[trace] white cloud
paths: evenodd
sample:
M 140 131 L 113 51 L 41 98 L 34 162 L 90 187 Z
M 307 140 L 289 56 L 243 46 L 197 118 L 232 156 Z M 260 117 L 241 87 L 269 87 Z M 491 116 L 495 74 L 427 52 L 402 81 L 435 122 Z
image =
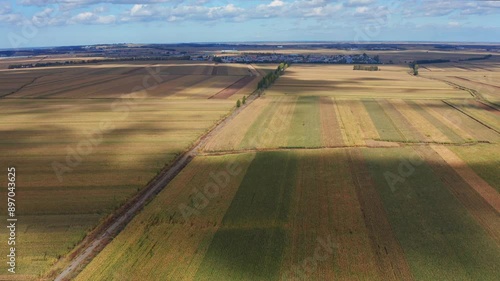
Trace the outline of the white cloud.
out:
M 356 14 L 364 14 L 368 12 L 369 10 L 369 8 L 365 6 L 360 6 L 362 7 L 357 7 L 355 11 Z
M 113 15 L 107 15 L 103 16 L 96 14 L 92 12 L 82 12 L 70 18 L 67 22 L 69 24 L 110 24 L 115 22 L 117 18 Z

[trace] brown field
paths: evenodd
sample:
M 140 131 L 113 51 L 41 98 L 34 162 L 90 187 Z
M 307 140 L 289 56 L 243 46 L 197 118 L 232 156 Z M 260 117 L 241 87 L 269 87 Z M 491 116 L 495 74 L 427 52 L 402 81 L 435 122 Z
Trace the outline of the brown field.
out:
M 0 84 L 0 96 L 7 96 L 11 98 L 118 98 L 137 91 L 137 87 L 142 85 L 147 89 L 147 98 L 208 98 L 221 92 L 228 88 L 227 92 L 237 93 L 236 97 L 240 98 L 244 95 L 248 95 L 255 90 L 256 84 L 250 83 L 254 74 L 247 65 L 216 66 L 211 63 L 173 62 L 114 64 L 109 63 L 72 66 L 34 68 L 22 70 L 0 70 L 0 81 L 5 82 Z M 225 71 L 218 71 L 216 76 L 211 74 L 214 67 L 220 68 Z M 252 88 L 244 86 L 252 84 Z M 243 81 L 235 85 L 238 80 Z M 231 96 L 227 93 L 222 96 Z M 10 78 L 16 76 L 14 81 Z

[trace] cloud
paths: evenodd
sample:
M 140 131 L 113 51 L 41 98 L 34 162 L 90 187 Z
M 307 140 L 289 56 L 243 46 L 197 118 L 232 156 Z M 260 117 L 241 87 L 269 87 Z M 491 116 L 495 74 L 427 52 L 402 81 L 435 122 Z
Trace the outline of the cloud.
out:
M 91 12 L 82 12 L 70 18 L 67 22 L 67 23 L 72 24 L 110 24 L 115 22 L 117 18 L 113 15 L 99 15 L 95 13 Z
M 268 6 L 269 7 L 280 7 L 285 5 L 285 3 L 283 1 L 279 0 L 275 0 L 271 2 Z

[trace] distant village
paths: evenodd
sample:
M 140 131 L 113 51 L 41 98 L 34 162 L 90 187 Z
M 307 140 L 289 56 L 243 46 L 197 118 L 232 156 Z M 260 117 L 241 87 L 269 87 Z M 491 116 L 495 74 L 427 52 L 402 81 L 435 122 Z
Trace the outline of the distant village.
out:
M 334 55 L 318 54 L 290 54 L 268 53 L 240 53 L 233 50 L 219 51 L 218 55 L 202 53 L 198 52 L 194 53 L 183 51 L 181 52 L 173 50 L 162 50 L 161 52 L 150 54 L 137 54 L 126 52 L 113 56 L 109 52 L 105 58 L 99 58 L 72 60 L 50 61 L 43 61 L 43 57 L 39 62 L 23 64 L 13 64 L 8 66 L 9 69 L 23 68 L 44 67 L 96 63 L 101 63 L 121 61 L 150 61 L 173 60 L 210 61 L 221 63 L 279 63 L 283 62 L 292 63 L 310 63 L 333 64 L 378 64 L 380 63 L 378 54 L 372 57 L 366 54 L 345 55 L 341 54 Z
M 279 62 L 300 63 L 313 63 L 336 64 L 376 64 L 380 63 L 378 55 L 371 57 L 364 53 L 365 54 L 347 55 L 341 55 L 343 54 L 335 55 L 313 54 L 304 55 L 306 54 L 248 54 L 238 55 L 216 56 L 212 59 L 221 63 L 275 63 Z

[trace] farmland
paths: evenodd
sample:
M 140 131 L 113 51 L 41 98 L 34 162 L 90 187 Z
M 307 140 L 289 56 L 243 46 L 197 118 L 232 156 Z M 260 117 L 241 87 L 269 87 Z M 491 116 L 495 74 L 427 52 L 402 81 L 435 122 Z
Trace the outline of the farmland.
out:
M 69 253 L 94 228 L 139 191 L 167 165 L 190 147 L 205 133 L 232 110 L 235 104 L 234 99 L 250 94 L 255 88 L 240 84 L 233 95 L 225 99 L 208 99 L 244 77 L 251 77 L 245 81 L 252 83 L 256 78 L 246 65 L 217 66 L 212 63 L 166 62 L 155 64 L 128 63 L 124 62 L 119 64 L 97 64 L 93 65 L 35 68 L 20 70 L 0 70 L 0 102 L 1 162 L 16 167 L 18 174 L 17 182 L 19 187 L 17 194 L 19 223 L 18 236 L 23 242 L 18 248 L 19 258 L 18 274 L 29 280 L 45 274 L 54 263 Z M 5 215 L 6 205 L 2 203 L 0 210 Z M 2 177 L 1 184 L 6 187 L 6 179 Z M 222 70 L 213 74 L 215 68 Z M 0 236 L 6 239 L 4 231 Z
M 435 154 L 423 156 L 425 160 L 407 180 L 393 188 L 383 176 L 386 171 L 398 171 L 399 157 L 410 158 L 416 153 L 412 148 L 353 148 L 343 149 L 298 150 L 236 154 L 228 156 L 202 156 L 190 165 L 78 276 L 77 280 L 108 280 L 114 278 L 134 280 L 140 276 L 150 279 L 163 278 L 179 280 L 248 280 L 256 277 L 260 280 L 284 280 L 294 276 L 313 280 L 338 278 L 344 279 L 398 280 L 412 276 L 415 280 L 427 280 L 433 276 L 445 276 L 452 279 L 456 276 L 466 276 L 471 279 L 494 280 L 497 272 L 495 262 L 500 256 L 497 240 L 482 228 L 479 219 L 453 195 L 452 185 L 437 175 L 453 175 L 452 168 L 444 172 L 435 164 L 439 157 Z M 208 171 L 219 173 L 225 170 L 223 163 L 240 163 L 241 173 L 233 177 L 219 196 L 211 198 L 205 206 L 185 221 L 179 210 L 179 204 L 192 202 L 197 195 L 191 190 L 205 186 L 211 181 Z M 299 269 L 303 260 L 313 255 L 319 239 L 331 240 L 332 250 L 323 261 L 318 261 L 314 270 Z M 489 205 L 483 205 L 482 217 L 495 214 Z M 141 259 L 141 264 L 130 259 L 130 255 Z M 154 267 L 158 262 L 168 266 Z M 467 189 L 473 189 L 460 179 Z
M 500 248 L 498 153 L 500 137 L 498 130 L 498 109 L 462 88 L 426 73 L 421 77 L 409 75 L 407 66 L 388 65 L 375 72 L 353 71 L 351 66 L 311 65 L 292 65 L 273 85 L 207 140 L 201 155 L 197 157 L 77 276 L 76 280 L 134 280 L 138 279 L 201 280 L 497 280 Z M 235 166 L 239 172 L 230 172 Z

